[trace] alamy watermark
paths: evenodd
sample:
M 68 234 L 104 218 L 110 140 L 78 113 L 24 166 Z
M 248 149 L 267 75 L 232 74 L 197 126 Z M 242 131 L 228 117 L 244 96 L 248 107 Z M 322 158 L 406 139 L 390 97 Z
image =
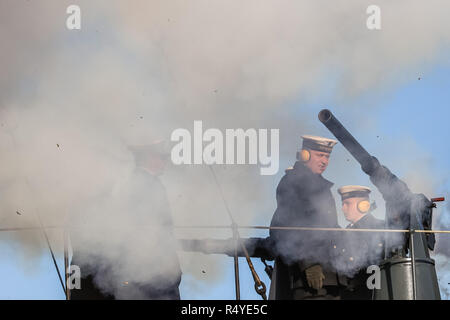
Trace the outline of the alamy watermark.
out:
M 71 290 L 76 289 L 81 289 L 81 271 L 79 266 L 75 265 L 71 265 L 68 267 L 67 274 L 67 284 L 66 282 L 67 287 Z
M 81 8 L 77 5 L 71 5 L 67 7 L 66 12 L 69 15 L 66 20 L 66 25 L 67 29 L 72 30 L 80 30 L 81 28 Z
M 380 267 L 376 265 L 371 265 L 367 268 L 366 272 L 367 274 L 371 274 L 368 278 L 366 282 L 367 288 L 370 290 L 377 289 L 381 289 L 381 284 Z
M 69 15 L 66 20 L 66 25 L 67 29 L 72 30 L 81 30 L 81 10 L 80 6 L 71 4 L 67 8 L 65 13 Z M 370 30 L 381 30 L 381 8 L 377 5 L 369 5 L 366 10 L 366 14 L 369 15 L 366 21 L 366 27 Z
M 369 16 L 366 21 L 366 27 L 370 30 L 380 30 L 381 28 L 381 10 L 379 6 L 375 5 L 369 5 L 366 10 L 366 13 L 370 15 Z
M 180 128 L 173 131 L 171 135 L 171 141 L 178 142 L 171 150 L 171 160 L 175 165 L 188 164 L 260 164 L 260 175 L 273 175 L 277 173 L 279 168 L 279 129 L 270 129 L 270 143 L 268 146 L 269 129 L 235 129 L 226 129 L 224 135 L 220 129 L 210 128 L 203 131 L 203 122 L 198 120 L 194 122 L 193 134 L 188 129 Z

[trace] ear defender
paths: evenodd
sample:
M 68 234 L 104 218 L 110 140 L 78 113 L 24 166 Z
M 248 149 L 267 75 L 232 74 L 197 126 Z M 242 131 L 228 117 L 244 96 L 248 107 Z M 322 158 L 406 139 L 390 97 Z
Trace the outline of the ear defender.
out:
M 303 162 L 307 162 L 309 161 L 311 156 L 309 151 L 305 149 L 302 149 L 302 151 L 297 153 L 297 159 L 303 161 Z
M 371 205 L 369 201 L 367 200 L 361 200 L 363 201 L 359 201 L 357 205 L 357 208 L 360 213 L 365 213 L 369 212 Z

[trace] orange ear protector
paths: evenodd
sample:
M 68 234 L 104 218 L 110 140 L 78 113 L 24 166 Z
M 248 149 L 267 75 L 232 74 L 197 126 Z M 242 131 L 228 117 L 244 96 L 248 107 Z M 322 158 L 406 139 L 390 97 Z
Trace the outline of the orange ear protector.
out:
M 305 149 L 302 149 L 301 152 L 297 152 L 297 160 L 300 160 L 304 162 L 308 162 L 310 160 L 311 156 L 309 151 Z
M 357 207 L 358 211 L 362 213 L 366 213 L 370 211 L 371 206 L 370 202 L 367 200 L 362 200 L 358 202 Z

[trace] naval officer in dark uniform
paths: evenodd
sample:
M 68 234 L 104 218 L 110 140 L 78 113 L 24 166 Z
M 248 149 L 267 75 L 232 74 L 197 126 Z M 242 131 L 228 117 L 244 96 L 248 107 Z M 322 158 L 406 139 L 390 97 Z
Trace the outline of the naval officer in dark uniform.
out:
M 270 290 L 269 298 L 279 300 L 296 299 L 338 299 L 341 284 L 338 276 L 333 269 L 331 259 L 333 234 L 329 232 L 317 231 L 306 231 L 271 229 L 270 234 L 270 239 L 274 244 L 274 249 L 276 257 Z M 276 190 L 277 207 L 271 222 L 271 227 L 308 227 L 339 228 L 335 201 L 330 190 L 333 184 L 322 176 L 329 163 L 330 154 L 336 142 L 335 140 L 314 136 L 304 135 L 303 140 L 302 151 L 297 153 L 297 161 L 292 169 L 286 171 Z
M 152 232 L 152 239 L 159 239 L 163 244 L 163 250 L 157 248 L 162 247 L 162 243 L 136 243 L 137 247 L 136 252 L 120 252 L 120 260 L 113 263 L 126 263 L 131 260 L 136 266 L 136 273 L 144 273 L 146 268 L 150 268 L 149 275 L 145 281 L 137 281 L 133 274 L 125 275 L 115 273 L 116 268 L 111 261 L 96 253 L 98 248 L 92 248 L 79 245 L 76 240 L 77 236 L 77 228 L 72 233 L 74 252 L 71 264 L 79 266 L 81 273 L 81 289 L 71 289 L 71 300 L 110 300 L 115 299 L 180 300 L 179 286 L 181 279 L 181 271 L 176 250 L 172 219 L 166 191 L 159 177 L 163 173 L 168 157 L 164 147 L 164 140 L 159 140 L 147 145 L 129 147 L 135 158 L 136 167 L 125 187 L 133 187 L 129 190 L 118 187 L 117 196 L 125 196 L 138 207 L 142 206 L 142 212 L 133 212 L 125 208 L 123 214 L 127 216 L 110 217 L 117 220 L 116 224 L 124 229 L 120 238 L 130 242 L 136 239 L 146 239 L 146 232 Z M 111 236 L 107 232 L 118 232 L 114 229 L 110 230 L 104 228 L 96 231 L 105 233 L 105 237 Z M 153 265 L 165 266 L 156 270 Z M 147 225 L 151 226 L 152 230 L 143 229 Z M 122 249 L 118 247 L 118 252 Z M 90 256 L 90 260 L 85 258 Z M 137 262 L 142 260 L 142 264 Z M 123 226 L 120 221 L 124 222 Z
M 368 300 L 372 299 L 373 290 L 368 288 L 367 281 L 372 272 L 367 273 L 367 268 L 372 265 L 378 266 L 383 257 L 384 251 L 384 232 L 376 232 L 350 231 L 352 232 L 342 232 L 341 242 L 333 245 L 333 249 L 335 252 L 335 263 L 336 269 L 347 275 L 347 287 L 342 293 L 342 299 L 355 300 Z M 364 186 L 348 185 L 337 189 L 342 199 L 342 210 L 345 216 L 346 220 L 350 222 L 346 229 L 385 229 L 385 222 L 376 218 L 371 214 L 373 204 L 370 203 L 369 195 L 371 191 L 370 188 Z

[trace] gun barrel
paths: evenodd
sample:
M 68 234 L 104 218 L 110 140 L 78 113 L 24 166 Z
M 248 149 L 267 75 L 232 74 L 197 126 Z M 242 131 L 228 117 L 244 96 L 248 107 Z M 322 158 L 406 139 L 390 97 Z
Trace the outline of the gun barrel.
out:
M 200 252 L 208 254 L 223 254 L 234 257 L 234 239 L 178 239 L 179 249 L 190 252 Z M 275 260 L 275 254 L 273 251 L 273 245 L 270 238 L 241 238 L 240 241 L 242 241 L 247 250 L 248 254 L 252 257 L 262 258 L 266 260 Z M 245 253 L 241 246 L 238 246 L 237 255 L 240 257 L 246 257 Z
M 319 112 L 318 116 L 319 120 L 323 123 L 344 146 L 361 165 L 363 165 L 370 161 L 372 157 L 359 143 L 345 128 L 334 116 L 331 111 L 327 109 L 324 109 Z
M 386 225 L 391 228 L 429 229 L 431 228 L 431 208 L 435 206 L 435 201 L 443 201 L 442 197 L 438 198 L 433 198 L 431 203 L 423 194 L 413 194 L 404 182 L 399 179 L 385 167 L 380 165 L 379 161 L 368 153 L 334 116 L 329 110 L 323 108 L 318 115 L 319 120 L 327 127 L 361 165 L 363 171 L 369 175 L 370 179 L 382 194 L 386 202 Z M 375 299 L 440 299 L 439 288 L 434 264 L 434 260 L 430 259 L 429 250 L 434 248 L 435 241 L 434 234 L 427 236 L 423 233 L 415 236 L 411 233 L 408 238 L 404 236 L 397 238 L 385 238 L 386 259 L 381 268 L 382 290 L 376 290 Z M 394 255 L 391 250 L 401 246 L 403 252 L 408 247 L 410 254 L 408 258 L 404 253 L 399 257 Z M 421 288 L 417 297 L 415 293 L 416 288 Z M 416 272 L 416 265 L 420 271 Z

